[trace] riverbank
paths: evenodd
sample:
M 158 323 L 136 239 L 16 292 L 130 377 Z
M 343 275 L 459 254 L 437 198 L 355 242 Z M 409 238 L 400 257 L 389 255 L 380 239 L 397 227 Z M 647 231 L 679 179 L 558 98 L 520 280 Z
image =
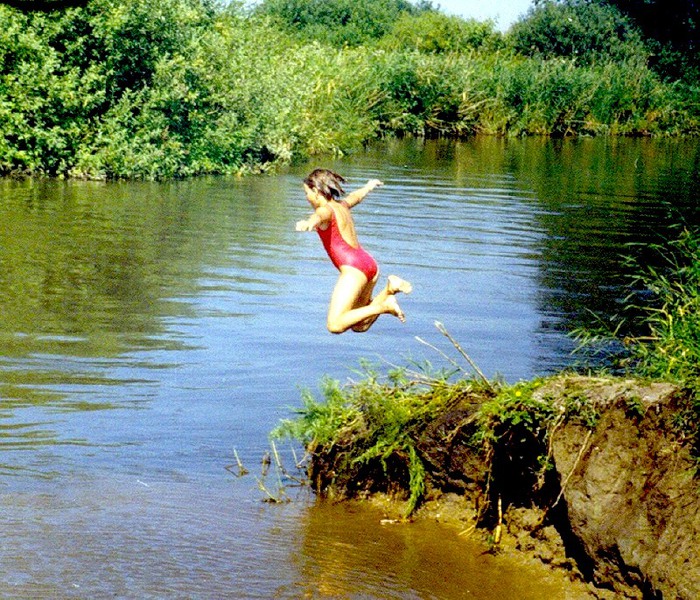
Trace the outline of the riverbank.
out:
M 377 444 L 375 410 L 366 385 L 358 393 L 365 407 L 341 428 L 332 440 L 316 436 L 311 444 L 310 478 L 318 494 L 335 498 L 392 498 L 393 502 L 384 504 L 388 523 L 400 519 L 429 518 L 452 523 L 465 535 L 480 537 L 493 551 L 521 552 L 566 572 L 579 583 L 586 583 L 595 598 L 697 598 L 700 594 L 700 560 L 695 550 L 700 542 L 700 494 L 693 453 L 693 439 L 682 421 L 693 410 L 691 396 L 675 385 L 634 379 L 585 377 L 564 375 L 496 391 L 489 385 L 462 382 L 450 388 L 440 383 L 429 392 L 417 394 L 424 409 L 398 425 L 401 432 L 394 445 Z M 393 393 L 393 400 L 407 409 L 405 399 Z

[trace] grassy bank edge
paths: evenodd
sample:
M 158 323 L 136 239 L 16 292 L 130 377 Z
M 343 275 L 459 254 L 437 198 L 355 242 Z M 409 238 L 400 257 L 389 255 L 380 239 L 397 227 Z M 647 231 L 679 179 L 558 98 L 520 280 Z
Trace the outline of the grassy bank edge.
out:
M 322 400 L 317 400 L 309 390 L 303 392 L 303 404 L 295 419 L 284 420 L 272 433 L 273 439 L 292 438 L 302 442 L 310 456 L 309 481 L 318 494 L 344 498 L 360 497 L 375 493 L 385 493 L 404 501 L 403 516 L 407 519 L 428 499 L 443 492 L 431 483 L 425 464 L 426 447 L 436 439 L 430 429 L 441 429 L 438 439 L 449 442 L 458 437 L 462 452 L 471 453 L 478 466 L 473 482 L 481 488 L 481 496 L 489 497 L 489 474 L 494 473 L 494 462 L 522 462 L 521 484 L 529 486 L 533 499 L 545 491 L 545 484 L 553 469 L 551 439 L 562 425 L 574 423 L 593 432 L 604 408 L 596 402 L 591 386 L 619 385 L 626 414 L 633 419 L 643 418 L 647 407 L 636 390 L 651 381 L 626 377 L 604 376 L 586 377 L 568 373 L 509 384 L 497 381 L 487 384 L 478 378 L 461 377 L 451 381 L 448 372 L 430 374 L 407 368 L 396 369 L 384 377 L 365 364 L 364 378 L 344 386 L 328 378 L 321 383 Z M 691 404 L 685 402 L 674 423 L 675 435 L 691 444 L 697 438 Z M 563 383 L 565 391 L 554 396 L 542 392 Z M 479 518 L 495 512 L 498 507 L 485 505 Z M 446 456 L 446 452 L 437 451 L 436 456 Z

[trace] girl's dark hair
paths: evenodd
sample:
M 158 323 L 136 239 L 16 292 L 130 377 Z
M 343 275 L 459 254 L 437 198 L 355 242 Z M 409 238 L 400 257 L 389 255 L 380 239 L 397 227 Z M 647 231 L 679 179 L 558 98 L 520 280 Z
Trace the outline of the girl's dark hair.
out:
M 318 192 L 328 200 L 340 198 L 345 192 L 341 185 L 346 181 L 343 177 L 336 173 L 327 169 L 321 169 L 319 168 L 312 171 L 304 180 L 304 184 Z

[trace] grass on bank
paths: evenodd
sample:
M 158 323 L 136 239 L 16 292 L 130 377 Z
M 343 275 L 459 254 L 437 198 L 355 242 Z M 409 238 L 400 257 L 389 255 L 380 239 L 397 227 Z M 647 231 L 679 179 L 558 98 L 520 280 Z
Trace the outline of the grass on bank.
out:
M 305 390 L 297 418 L 281 422 L 272 437 L 291 437 L 303 443 L 314 459 L 325 460 L 334 478 L 329 483 L 342 489 L 356 474 L 373 461 L 379 464 L 385 475 L 396 474 L 396 459 L 403 465 L 408 492 L 407 516 L 419 505 L 426 491 L 426 471 L 419 455 L 418 441 L 427 423 L 457 407 L 471 406 L 469 446 L 489 463 L 498 444 L 510 438 L 515 446 L 525 443 L 529 448 L 548 449 L 551 434 L 563 421 L 574 420 L 593 430 L 599 417 L 597 407 L 583 394 L 571 393 L 556 403 L 536 393 L 546 380 L 538 379 L 513 385 L 486 381 L 483 376 L 467 377 L 457 368 L 435 372 L 427 363 L 421 367 L 395 369 L 383 376 L 366 364 L 359 380 L 342 388 L 336 380 L 323 380 L 321 401 Z M 619 339 L 621 328 L 590 334 L 583 342 L 615 348 L 617 366 L 627 375 L 673 382 L 687 389 L 693 401 L 692 408 L 677 416 L 677 424 L 693 441 L 696 457 L 700 454 L 698 427 L 700 418 L 700 231 L 685 230 L 676 242 L 652 248 L 663 257 L 659 267 L 646 266 L 635 281 L 638 291 L 646 290 L 646 302 L 641 306 L 630 298 L 627 303 L 637 311 L 637 336 Z M 535 487 L 543 485 L 550 465 L 549 449 L 532 459 L 539 469 L 532 481 Z M 640 416 L 641 405 L 632 397 L 627 406 L 628 414 Z M 455 342 L 463 358 L 468 358 Z
M 582 345 L 594 347 L 611 356 L 613 366 L 647 377 L 673 381 L 700 393 L 700 230 L 685 228 L 676 239 L 647 247 L 644 253 L 647 257 L 645 264 L 639 264 L 639 259 L 628 259 L 636 268 L 637 273 L 628 284 L 632 290 L 625 302 L 627 308 L 610 323 L 595 330 L 576 332 Z
M 574 419 L 593 428 L 598 417 L 596 407 L 582 395 L 572 394 L 559 404 L 539 397 L 536 392 L 547 380 L 542 379 L 510 385 L 500 382 L 485 383 L 478 378 L 462 377 L 452 380 L 450 372 L 435 372 L 426 363 L 420 371 L 410 368 L 398 368 L 383 377 L 366 364 L 361 379 L 345 387 L 330 379 L 323 380 L 320 401 L 309 390 L 302 393 L 302 406 L 297 412 L 297 418 L 282 421 L 272 433 L 273 438 L 290 438 L 300 441 L 311 455 L 311 461 L 321 463 L 331 479 L 312 483 L 320 492 L 327 488 L 342 492 L 389 491 L 407 492 L 405 515 L 409 516 L 420 504 L 426 493 L 426 470 L 419 447 L 423 431 L 431 421 L 452 411 L 468 412 L 455 427 L 454 433 L 467 429 L 471 432 L 467 444 L 489 465 L 494 458 L 495 448 L 511 437 L 514 443 L 532 448 L 547 448 L 550 434 L 563 420 Z M 542 455 L 532 457 L 537 485 L 541 487 L 551 465 L 549 453 L 545 451 Z M 398 485 L 397 490 L 385 485 Z
M 290 437 L 299 441 L 313 454 L 318 449 L 338 449 L 340 458 L 338 464 L 345 472 L 338 472 L 338 482 L 352 477 L 353 472 L 372 461 L 377 461 L 387 470 L 387 460 L 398 456 L 403 459 L 408 477 L 409 498 L 407 512 L 412 512 L 425 492 L 425 470 L 415 447 L 415 431 L 472 390 L 472 383 L 467 381 L 449 384 L 447 372 L 430 376 L 414 372 L 410 378 L 408 370 L 394 369 L 384 381 L 369 365 L 365 365 L 361 380 L 343 389 L 336 380 L 326 379 L 322 385 L 323 401 L 317 401 L 309 390 L 302 394 L 303 407 L 299 410 L 297 419 L 283 421 L 273 433 L 272 437 Z

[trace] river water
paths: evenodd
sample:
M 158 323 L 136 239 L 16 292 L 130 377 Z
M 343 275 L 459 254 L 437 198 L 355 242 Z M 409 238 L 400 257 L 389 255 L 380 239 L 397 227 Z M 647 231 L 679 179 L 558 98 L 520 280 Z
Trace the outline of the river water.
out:
M 325 375 L 343 381 L 357 379 L 364 360 L 382 371 L 398 365 L 446 367 L 462 358 L 434 326 L 439 320 L 486 375 L 512 381 L 550 373 L 573 364 L 571 330 L 617 313 L 627 290 L 625 255 L 637 244 L 673 237 L 678 224 L 698 223 L 700 148 L 697 142 L 638 140 L 500 140 L 487 138 L 460 142 L 385 141 L 357 154 L 322 163 L 346 176 L 352 189 L 375 177 L 386 182 L 355 209 L 359 238 L 378 260 L 383 276 L 394 272 L 413 282 L 415 292 L 400 299 L 408 322 L 384 315 L 368 333 L 333 336 L 325 331 L 325 310 L 336 275 L 314 234 L 294 232 L 294 223 L 310 212 L 299 182 L 315 164 L 298 164 L 277 175 L 154 183 L 67 182 L 50 180 L 0 181 L 0 496 L 3 534 L 0 549 L 0 598 L 564 598 L 546 578 L 483 552 L 453 531 L 430 524 L 380 526 L 381 515 L 365 507 L 319 503 L 303 488 L 286 488 L 290 503 L 262 502 L 277 483 L 260 470 L 269 431 L 299 404 L 301 389 L 317 390 Z M 293 449 L 282 446 L 283 461 L 294 463 Z M 237 459 L 251 474 L 237 475 Z

